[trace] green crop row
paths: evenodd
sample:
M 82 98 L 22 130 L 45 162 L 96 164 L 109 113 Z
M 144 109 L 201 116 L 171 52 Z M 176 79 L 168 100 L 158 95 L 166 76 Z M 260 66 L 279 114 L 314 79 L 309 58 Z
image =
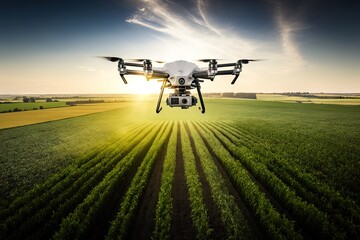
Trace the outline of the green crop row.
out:
M 135 176 L 132 181 L 130 187 L 126 193 L 122 202 L 119 210 L 116 217 L 112 222 L 106 238 L 109 239 L 125 239 L 128 231 L 129 224 L 133 219 L 141 197 L 150 177 L 154 164 L 170 133 L 172 128 L 173 123 L 169 123 L 161 129 L 159 133 L 159 137 L 153 142 L 151 147 L 147 153 L 145 157 L 137 171 Z
M 71 239 L 84 237 L 92 223 L 94 223 L 101 212 L 106 206 L 107 203 L 111 198 L 116 190 L 116 188 L 121 182 L 131 167 L 135 166 L 137 161 L 141 160 L 142 155 L 149 149 L 152 142 L 156 137 L 158 132 L 163 124 L 158 124 L 152 128 L 150 133 L 146 135 L 142 141 L 137 145 L 120 161 L 112 169 L 105 177 L 90 193 L 81 204 L 80 203 L 72 213 L 62 220 L 60 228 L 53 237 L 55 239 Z
M 64 216 L 77 204 L 83 199 L 86 195 L 104 176 L 116 163 L 123 156 L 146 135 L 146 130 L 144 133 L 140 132 L 139 136 L 133 135 L 122 141 L 125 145 L 118 147 L 119 151 L 116 151 L 116 155 L 110 157 L 107 153 L 100 162 L 96 159 L 90 160 L 92 161 L 96 160 L 97 163 L 94 168 L 89 165 L 85 164 L 79 168 L 73 170 L 66 179 L 70 181 L 61 181 L 62 185 L 57 183 L 55 188 L 51 188 L 46 194 L 37 197 L 27 205 L 28 209 L 23 210 L 22 208 L 9 218 L 5 225 L 5 230 L 11 230 L 11 227 L 16 228 L 16 232 L 13 238 L 21 238 L 28 235 L 38 227 L 46 223 L 40 230 L 42 233 L 49 232 L 61 219 Z M 31 209 L 32 215 L 29 215 L 29 209 Z M 70 186 L 69 182 L 73 181 Z M 135 136 L 134 140 L 131 139 Z
M 158 201 L 156 208 L 155 223 L 155 227 L 152 235 L 152 239 L 169 239 L 169 234 L 171 225 L 172 213 L 173 206 L 172 203 L 173 200 L 172 195 L 172 186 L 174 179 L 175 170 L 176 162 L 176 155 L 177 143 L 177 135 L 178 129 L 177 124 L 174 124 L 172 132 L 168 143 L 167 148 L 166 154 L 164 162 L 162 175 L 161 180 L 161 184 Z
M 246 146 L 252 148 L 258 152 L 262 153 L 272 161 L 271 163 L 277 165 L 277 167 L 282 168 L 282 171 L 286 171 L 309 190 L 317 194 L 321 194 L 327 199 L 326 204 L 333 204 L 335 208 L 342 208 L 343 213 L 348 215 L 352 218 L 357 218 L 357 221 L 360 222 L 360 209 L 354 200 L 344 197 L 337 191 L 333 189 L 326 184 L 320 181 L 312 175 L 304 171 L 303 168 L 293 164 L 294 161 L 290 161 L 279 154 L 271 147 L 261 142 L 262 141 L 254 136 L 251 136 L 250 141 Z M 231 134 L 238 139 L 238 143 L 243 143 L 242 141 L 244 134 L 251 135 L 248 133 L 241 133 L 240 128 L 236 128 L 226 123 L 225 128 L 231 129 Z M 216 124 L 221 126 L 221 124 Z
M 42 184 L 37 185 L 32 189 L 20 197 L 14 200 L 8 208 L 0 210 L 0 219 L 6 221 L 15 211 L 21 212 L 25 212 L 30 211 L 29 206 L 33 204 L 31 202 L 38 198 L 40 196 L 45 194 L 49 194 L 49 190 L 57 187 L 57 184 L 64 185 L 64 184 L 60 182 L 70 178 L 76 178 L 80 175 L 76 175 L 81 166 L 81 168 L 89 169 L 92 166 L 96 165 L 98 161 L 104 158 L 105 154 L 109 154 L 111 148 L 115 146 L 124 141 L 125 136 L 121 136 L 114 144 L 108 144 L 100 146 L 94 149 L 84 156 L 82 156 L 69 166 L 60 172 L 55 174 Z M 136 131 L 140 126 L 140 124 L 135 124 L 130 127 L 130 131 Z
M 251 239 L 249 228 L 247 221 L 241 211 L 236 204 L 233 196 L 229 194 L 228 190 L 226 186 L 223 178 L 216 166 L 212 157 L 205 144 L 195 129 L 193 125 L 189 125 L 189 131 L 194 142 L 196 151 L 199 157 L 202 168 L 203 168 L 206 179 L 208 182 L 211 190 L 211 194 L 214 202 L 217 206 L 221 213 L 221 218 L 223 225 L 226 229 L 227 239 Z
M 330 188 L 327 184 L 322 183 L 309 173 L 305 173 L 302 169 L 293 165 L 291 161 L 287 160 L 280 156 L 268 151 L 266 147 L 256 142 L 244 145 L 242 140 L 242 136 L 237 129 L 232 128 L 228 126 L 218 127 L 222 124 L 211 124 L 211 126 L 219 131 L 238 147 L 245 146 L 257 153 L 257 160 L 262 162 L 271 171 L 275 173 L 277 177 L 283 181 L 296 191 L 297 194 L 307 201 L 313 204 L 318 208 L 325 212 L 330 218 L 331 222 L 335 222 L 339 231 L 345 231 L 349 237 L 354 238 L 360 230 L 359 221 L 360 214 L 359 208 L 354 201 L 344 197 L 338 192 Z
M 294 224 L 283 215 L 276 211 L 270 202 L 265 196 L 265 194 L 261 191 L 259 187 L 251 178 L 248 172 L 241 163 L 232 157 L 231 155 L 211 131 L 202 128 L 200 124 L 196 124 L 196 128 L 210 146 L 216 156 L 220 161 L 225 170 L 230 177 L 239 193 L 259 223 L 266 233 L 267 237 L 273 239 L 302 239 L 301 235 L 295 231 Z
M 184 165 L 185 175 L 187 185 L 189 193 L 189 197 L 191 210 L 191 217 L 196 230 L 198 239 L 207 239 L 210 237 L 212 230 L 209 225 L 209 219 L 207 211 L 203 199 L 202 186 L 199 180 L 199 174 L 196 168 L 195 162 L 195 158 L 192 150 L 190 141 L 185 129 L 183 121 L 180 126 L 182 152 L 184 161 Z
M 48 204 L 48 206 L 40 211 L 40 217 L 44 213 L 52 214 L 50 213 L 53 212 L 50 219 L 46 220 L 45 224 L 39 231 L 34 234 L 34 239 L 44 238 L 48 238 L 56 231 L 56 227 L 60 224 L 62 218 L 71 212 L 85 197 L 91 190 L 94 187 L 100 182 L 103 178 L 117 163 L 124 156 L 139 142 L 144 138 L 149 131 L 145 130 L 134 136 L 134 140 L 131 141 L 132 138 L 131 135 L 121 143 L 124 144 L 117 148 L 124 150 L 117 155 L 110 158 L 106 158 L 95 168 L 90 169 L 89 171 L 84 174 L 90 176 L 89 180 L 82 185 L 77 181 L 73 184 L 78 186 L 70 187 L 76 191 L 71 191 L 70 190 L 70 194 L 67 194 L 68 197 L 58 197 L 60 203 L 59 207 L 55 206 L 50 206 L 53 204 Z M 37 216 L 29 219 L 27 223 L 34 225 L 35 220 L 38 220 Z M 52 210 L 56 208 L 56 211 Z M 87 179 L 88 177 L 84 178 Z
M 208 131 L 212 131 L 214 134 L 239 161 L 252 173 L 257 180 L 261 182 L 274 197 L 279 202 L 289 211 L 291 215 L 300 221 L 306 228 L 309 231 L 313 234 L 322 237 L 327 238 L 336 234 L 341 234 L 336 230 L 334 225 L 330 224 L 329 220 L 326 214 L 318 210 L 314 205 L 304 201 L 291 189 L 283 182 L 261 162 L 261 158 L 254 154 L 246 147 L 238 147 L 218 131 L 213 128 L 208 128 Z M 340 237 L 341 235 L 336 236 Z

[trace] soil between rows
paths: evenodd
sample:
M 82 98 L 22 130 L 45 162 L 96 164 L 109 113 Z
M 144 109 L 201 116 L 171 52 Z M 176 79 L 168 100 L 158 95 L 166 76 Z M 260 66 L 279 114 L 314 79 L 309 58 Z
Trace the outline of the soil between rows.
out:
M 180 128 L 180 124 L 178 123 L 177 141 L 176 160 L 176 165 L 173 186 L 172 190 L 173 204 L 173 209 L 172 220 L 170 230 L 170 239 L 192 239 L 196 236 L 196 232 L 191 219 L 191 211 L 189 198 L 189 194 L 187 188 L 185 176 L 183 155 L 181 147 Z
M 187 124 L 185 124 L 185 128 L 190 140 L 192 151 L 195 157 L 196 168 L 199 174 L 199 178 L 202 185 L 204 203 L 208 211 L 209 221 L 210 226 L 213 230 L 211 237 L 215 239 L 220 239 L 226 236 L 225 228 L 224 227 L 221 220 L 221 213 L 219 209 L 213 200 L 211 193 L 211 190 L 208 182 L 207 182 L 205 174 L 201 165 L 199 155 L 197 154 L 195 144 L 190 132 L 189 128 Z
M 221 163 L 209 145 L 206 140 L 197 128 L 198 128 L 198 126 L 194 124 L 195 128 L 205 144 L 206 147 L 211 154 L 212 157 L 214 162 L 223 178 L 225 184 L 229 192 L 234 198 L 235 202 L 246 218 L 251 229 L 251 232 L 252 236 L 256 239 L 265 239 L 260 227 L 258 225 L 254 217 L 249 210 L 245 204 L 242 200 L 239 194 L 236 189 L 232 183 L 230 178 L 227 174 Z
M 131 182 L 135 175 L 138 169 L 151 146 L 151 143 L 155 140 L 156 135 L 155 134 L 151 141 L 147 144 L 128 171 L 125 175 L 120 185 L 117 187 L 112 195 L 111 199 L 106 206 L 99 215 L 96 220 L 96 222 L 93 222 L 89 229 L 91 230 L 87 234 L 86 239 L 100 239 L 106 236 L 108 229 L 109 231 L 111 220 L 114 219 L 118 211 L 123 197 L 127 190 L 130 186 Z
M 167 148 L 168 141 L 171 134 L 169 134 L 154 164 L 150 178 L 146 187 L 144 195 L 139 204 L 140 206 L 129 232 L 129 239 L 149 239 L 154 229 L 155 223 L 155 213 L 159 195 L 161 184 L 161 179 L 163 166 L 165 159 Z

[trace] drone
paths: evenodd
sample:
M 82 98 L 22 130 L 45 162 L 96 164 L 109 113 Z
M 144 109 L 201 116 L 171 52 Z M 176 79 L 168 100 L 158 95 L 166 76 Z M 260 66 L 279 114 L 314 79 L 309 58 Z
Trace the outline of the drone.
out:
M 156 113 L 159 113 L 162 109 L 161 104 L 163 93 L 165 88 L 169 88 L 174 90 L 174 93 L 170 93 L 168 98 L 166 100 L 166 104 L 171 107 L 179 107 L 183 109 L 187 109 L 197 104 L 197 98 L 191 94 L 190 90 L 197 88 L 197 91 L 201 106 L 199 108 L 202 113 L 205 113 L 205 106 L 201 92 L 201 88 L 200 84 L 206 80 L 214 80 L 217 75 L 233 75 L 234 77 L 231 84 L 234 84 L 238 78 L 242 70 L 242 65 L 254 61 L 259 61 L 255 59 L 240 59 L 235 62 L 218 64 L 217 59 L 200 59 L 196 61 L 208 63 L 208 68 L 200 68 L 194 63 L 182 60 L 166 63 L 162 61 L 153 61 L 164 65 L 159 68 L 152 67 L 152 60 L 148 59 L 124 59 L 117 57 L 101 57 L 113 62 L 117 62 L 120 76 L 125 84 L 127 84 L 126 75 L 140 75 L 145 76 L 146 80 L 155 79 L 163 83 L 160 92 L 156 108 Z M 218 68 L 225 68 L 228 67 L 233 67 L 232 69 L 224 70 L 218 70 Z M 126 67 L 143 68 L 141 69 L 127 69 Z

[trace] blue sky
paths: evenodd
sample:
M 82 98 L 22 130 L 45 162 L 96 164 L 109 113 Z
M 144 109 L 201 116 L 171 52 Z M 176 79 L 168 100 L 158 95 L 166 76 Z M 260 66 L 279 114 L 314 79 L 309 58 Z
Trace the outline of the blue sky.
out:
M 149 0 L 62 1 L 58 0 L 36 0 L 32 1 L 16 0 L 4 0 L 0 9 L 0 94 L 35 93 L 148 93 L 159 92 L 159 82 L 146 82 L 142 77 L 129 77 L 129 85 L 123 85 L 115 65 L 93 56 L 118 56 L 126 58 L 147 58 L 165 60 L 192 60 L 200 58 L 221 58 L 235 60 L 241 58 L 258 58 L 266 60 L 244 66 L 242 74 L 235 86 L 230 85 L 231 77 L 218 77 L 214 82 L 204 83 L 203 91 L 268 92 L 299 91 L 320 92 L 360 92 L 360 2 L 332 0 L 302 1 L 267 0 L 242 1 L 228 0 L 221 1 L 201 0 L 171 1 Z

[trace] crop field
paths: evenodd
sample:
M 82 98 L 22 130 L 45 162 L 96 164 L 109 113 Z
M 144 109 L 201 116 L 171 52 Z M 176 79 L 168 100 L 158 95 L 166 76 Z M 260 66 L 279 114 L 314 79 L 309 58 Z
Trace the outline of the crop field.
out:
M 5 128 L 9 128 L 28 125 L 33 124 L 57 120 L 74 117 L 106 111 L 124 107 L 130 103 L 100 103 L 96 104 L 87 104 L 76 106 L 57 108 L 45 109 L 37 111 L 12 112 L 0 115 L 0 129 Z
M 360 239 L 360 106 L 352 106 L 303 104 L 233 99 L 206 99 L 207 112 L 204 116 L 195 108 L 186 110 L 165 108 L 159 115 L 155 114 L 155 101 L 131 103 L 121 108 L 60 120 L 0 130 L 0 180 L 0 239 L 271 239 Z
M 0 104 L 0 113 L 6 112 L 8 111 L 12 111 L 16 108 L 23 111 L 24 110 L 31 110 L 36 109 L 37 111 L 40 107 L 41 106 L 46 109 L 48 108 L 52 108 L 65 107 L 67 106 L 65 102 L 49 102 L 41 101 L 39 102 L 25 103 L 21 102 L 17 102 L 5 104 Z

